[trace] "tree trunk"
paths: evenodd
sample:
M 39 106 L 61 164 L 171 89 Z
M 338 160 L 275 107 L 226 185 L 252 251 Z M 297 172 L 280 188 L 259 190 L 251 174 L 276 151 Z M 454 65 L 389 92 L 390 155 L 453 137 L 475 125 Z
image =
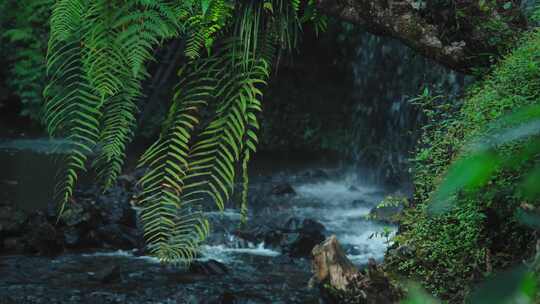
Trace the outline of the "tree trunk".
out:
M 373 34 L 393 37 L 398 39 L 421 54 L 457 71 L 469 73 L 479 68 L 488 67 L 509 48 L 527 26 L 527 22 L 520 8 L 521 0 L 503 0 L 489 1 L 467 0 L 441 1 L 403 0 L 316 0 L 320 10 L 328 15 L 363 26 Z

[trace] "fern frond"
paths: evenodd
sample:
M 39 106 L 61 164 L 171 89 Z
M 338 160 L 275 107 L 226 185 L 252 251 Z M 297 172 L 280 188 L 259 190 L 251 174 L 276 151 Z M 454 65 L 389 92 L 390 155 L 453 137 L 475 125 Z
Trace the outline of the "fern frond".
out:
M 85 73 L 83 64 L 84 52 L 77 39 L 71 39 L 71 41 L 61 41 L 51 38 L 49 49 L 48 63 L 47 69 L 51 78 L 49 85 L 45 89 L 44 94 L 47 99 L 44 116 L 49 134 L 56 137 L 64 137 L 69 154 L 64 158 L 62 179 L 58 182 L 55 192 L 58 198 L 61 215 L 73 192 L 79 173 L 85 170 L 85 164 L 88 155 L 92 153 L 99 135 L 99 121 L 101 117 L 101 111 L 102 99 L 97 91 L 91 85 Z
M 88 9 L 88 1 L 82 0 L 57 0 L 54 6 L 50 20 L 51 30 L 51 38 L 55 40 L 62 41 L 69 39 L 70 36 L 80 31 L 80 27 L 83 23 Z
M 217 34 L 224 28 L 231 17 L 234 6 L 226 0 L 213 0 L 209 1 L 204 1 L 200 2 L 200 7 L 197 7 L 198 13 L 191 16 L 185 20 L 185 27 L 190 30 L 186 33 L 187 41 L 185 51 L 185 55 L 192 60 L 201 57 L 201 49 L 210 50 L 217 37 Z
M 134 3 L 129 3 L 117 12 L 118 17 L 112 27 L 121 30 L 117 37 L 117 42 L 125 52 L 134 77 L 140 78 L 145 76 L 144 63 L 149 60 L 153 59 L 153 48 L 160 44 L 162 40 L 177 36 L 179 31 L 179 24 L 176 15 L 176 7 L 164 1 L 139 1 L 147 4 L 143 6 L 139 6 Z
M 109 98 L 104 104 L 101 131 L 99 142 L 100 149 L 93 165 L 97 169 L 98 179 L 106 190 L 112 186 L 121 172 L 124 162 L 127 145 L 133 139 L 136 122 L 135 115 L 137 111 L 137 107 L 134 101 L 138 96 L 140 89 L 137 82 L 133 81 L 132 87 L 127 89 L 123 92 Z
M 189 261 L 195 257 L 200 243 L 209 234 L 209 224 L 201 210 L 208 199 L 222 211 L 231 198 L 240 163 L 243 183 L 241 210 L 244 222 L 247 216 L 248 162 L 257 144 L 257 115 L 261 108 L 261 87 L 266 84 L 275 51 L 274 43 L 290 49 L 295 45 L 298 28 L 299 1 L 272 0 L 272 14 L 268 15 L 262 1 L 240 3 L 226 0 L 190 1 L 141 0 L 125 1 L 106 1 L 58 0 L 51 19 L 51 36 L 47 61 L 47 71 L 51 80 L 45 91 L 47 98 L 45 117 L 49 134 L 66 137 L 70 152 L 64 159 L 65 168 L 57 188 L 62 212 L 71 197 L 80 172 L 85 170 L 88 155 L 98 150 L 94 165 L 98 172 L 98 178 L 106 188 L 112 185 L 122 170 L 127 145 L 133 138 L 137 109 L 135 101 L 141 94 L 141 82 L 148 74 L 144 63 L 153 59 L 155 48 L 167 39 L 183 35 L 187 39 L 185 53 L 190 60 L 180 71 L 180 82 L 159 138 L 141 157 L 139 166 L 148 169 L 139 181 L 143 191 L 138 200 L 141 210 L 140 217 L 149 251 L 165 262 Z M 208 120 L 199 113 L 207 107 L 211 115 Z M 236 17 L 231 23 L 233 9 L 238 9 Z M 208 50 L 208 56 L 200 55 L 203 48 Z M 223 39 L 222 34 L 232 35 L 232 39 Z M 213 45 L 217 38 L 225 43 Z
M 148 149 L 139 162 L 139 166 L 147 168 L 147 172 L 139 182 L 143 190 L 139 202 L 142 208 L 141 218 L 144 228 L 144 235 L 151 252 L 166 262 L 182 260 L 191 260 L 194 256 L 200 242 L 205 239 L 208 232 L 208 223 L 197 209 L 196 200 L 183 199 L 185 187 L 185 180 L 189 170 L 188 157 L 190 150 L 190 142 L 193 131 L 199 123 L 199 114 L 200 108 L 206 105 L 207 101 L 211 98 L 215 82 L 207 75 L 210 70 L 204 65 L 195 67 L 189 72 L 200 77 L 190 77 L 190 73 L 179 73 L 184 77 L 180 83 L 162 133 L 158 141 Z
M 219 88 L 214 94 L 218 104 L 215 117 L 201 133 L 198 141 L 194 144 L 190 158 L 191 171 L 190 178 L 205 180 L 203 190 L 194 191 L 189 195 L 201 195 L 211 199 L 219 209 L 223 210 L 226 202 L 230 199 L 235 179 L 235 164 L 239 162 L 245 144 L 244 138 L 250 131 L 247 125 L 248 109 L 251 103 L 258 103 L 258 99 L 262 94 L 257 86 L 265 84 L 269 70 L 265 60 L 248 60 L 234 57 L 242 54 L 230 52 L 236 46 L 232 42 L 227 46 L 223 52 L 216 55 L 220 61 L 217 86 Z M 246 71 L 244 64 L 247 60 L 249 63 Z M 200 182 L 192 184 L 200 186 Z M 192 188 L 191 184 L 187 187 Z

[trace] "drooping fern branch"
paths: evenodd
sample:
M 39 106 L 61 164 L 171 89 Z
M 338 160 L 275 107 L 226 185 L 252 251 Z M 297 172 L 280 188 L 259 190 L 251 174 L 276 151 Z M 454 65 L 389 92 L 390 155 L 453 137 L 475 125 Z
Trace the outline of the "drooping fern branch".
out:
M 215 203 L 222 211 L 232 192 L 235 180 L 235 167 L 247 150 L 255 147 L 252 141 L 257 138 L 250 126 L 257 127 L 256 118 L 252 112 L 260 107 L 259 99 L 262 94 L 258 86 L 265 83 L 268 76 L 269 66 L 264 60 L 250 61 L 248 70 L 244 70 L 244 61 L 234 56 L 230 49 L 236 45 L 231 41 L 210 57 L 198 59 L 183 70 L 180 75 L 182 79 L 163 131 L 159 139 L 141 159 L 140 166 L 147 168 L 147 172 L 140 181 L 143 191 L 140 201 L 142 209 L 141 217 L 145 230 L 146 240 L 153 253 L 166 261 L 177 260 L 188 260 L 193 258 L 198 243 L 204 239 L 208 230 L 208 225 L 201 213 L 202 205 L 209 202 Z M 211 120 L 204 125 L 200 125 L 199 110 L 209 104 L 216 104 Z M 178 213 L 185 210 L 191 210 L 186 217 Z M 250 141 L 245 141 L 245 137 L 249 137 Z
M 45 92 L 47 99 L 44 118 L 51 136 L 65 138 L 69 151 L 62 160 L 63 165 L 56 191 L 58 197 L 60 214 L 69 206 L 79 174 L 86 169 L 89 156 L 95 152 L 93 165 L 104 188 L 112 186 L 122 169 L 127 146 L 134 136 L 137 112 L 136 99 L 141 97 L 141 83 L 148 74 L 144 64 L 153 58 L 154 51 L 164 40 L 179 37 L 186 41 L 186 63 L 179 72 L 179 84 L 159 138 L 144 154 L 138 164 L 147 170 L 139 182 L 142 188 L 138 202 L 141 208 L 140 217 L 144 227 L 144 235 L 149 251 L 165 262 L 189 261 L 195 257 L 199 246 L 209 233 L 209 224 L 204 215 L 205 207 L 211 204 L 222 210 L 231 198 L 237 179 L 242 180 L 241 209 L 243 221 L 247 215 L 247 166 L 252 153 L 256 150 L 258 124 L 257 115 L 261 110 L 262 88 L 268 79 L 276 48 L 293 49 L 300 29 L 299 2 L 282 0 L 260 1 L 207 0 L 193 1 L 136 0 L 57 0 L 51 17 L 51 31 L 47 59 L 47 70 L 50 80 Z
M 190 169 L 189 158 L 191 138 L 196 126 L 200 123 L 200 110 L 208 104 L 216 85 L 211 73 L 216 69 L 205 63 L 188 67 L 189 71 L 182 70 L 179 74 L 182 78 L 160 137 L 146 152 L 140 160 L 139 166 L 147 168 L 145 175 L 139 181 L 143 189 L 139 202 L 142 208 L 141 219 L 144 226 L 144 235 L 151 252 L 165 261 L 177 261 L 193 258 L 198 244 L 206 237 L 208 230 L 208 222 L 202 217 L 196 200 L 181 199 L 185 194 L 186 178 Z

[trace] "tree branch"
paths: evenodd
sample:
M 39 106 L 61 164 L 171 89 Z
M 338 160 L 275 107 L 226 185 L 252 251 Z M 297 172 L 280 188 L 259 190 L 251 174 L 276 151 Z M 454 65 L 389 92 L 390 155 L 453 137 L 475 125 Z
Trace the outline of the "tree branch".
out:
M 512 43 L 527 26 L 526 20 L 523 16 L 520 9 L 520 0 L 501 0 L 493 1 L 459 0 L 448 1 L 444 4 L 429 4 L 437 1 L 400 0 L 317 0 L 317 5 L 322 12 L 346 21 L 363 26 L 373 34 L 393 37 L 400 40 L 423 55 L 451 68 L 462 72 L 469 73 L 476 68 L 483 68 L 492 64 L 492 59 L 501 56 Z

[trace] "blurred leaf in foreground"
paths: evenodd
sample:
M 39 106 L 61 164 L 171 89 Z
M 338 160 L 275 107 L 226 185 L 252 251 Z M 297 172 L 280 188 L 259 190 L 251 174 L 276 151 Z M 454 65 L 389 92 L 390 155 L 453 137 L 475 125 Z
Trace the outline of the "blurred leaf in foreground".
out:
M 525 267 L 517 267 L 512 269 L 495 275 L 490 277 L 486 281 L 479 285 L 477 290 L 473 292 L 466 303 L 483 304 L 529 303 L 531 303 L 536 290 L 536 283 L 533 275 L 529 273 Z
M 470 142 L 466 154 L 454 162 L 440 186 L 433 194 L 429 210 L 431 214 L 438 215 L 450 210 L 454 207 L 455 197 L 461 190 L 474 190 L 486 184 L 499 168 L 514 167 L 521 163 L 535 158 L 540 151 L 540 140 L 534 137 L 540 134 L 540 105 L 526 107 L 503 117 L 488 125 L 483 135 Z M 537 197 L 540 193 L 539 183 L 540 179 L 540 167 L 531 170 L 519 188 L 524 195 L 529 198 Z M 502 155 L 499 148 L 503 145 L 517 142 L 521 148 L 519 152 L 511 155 Z

